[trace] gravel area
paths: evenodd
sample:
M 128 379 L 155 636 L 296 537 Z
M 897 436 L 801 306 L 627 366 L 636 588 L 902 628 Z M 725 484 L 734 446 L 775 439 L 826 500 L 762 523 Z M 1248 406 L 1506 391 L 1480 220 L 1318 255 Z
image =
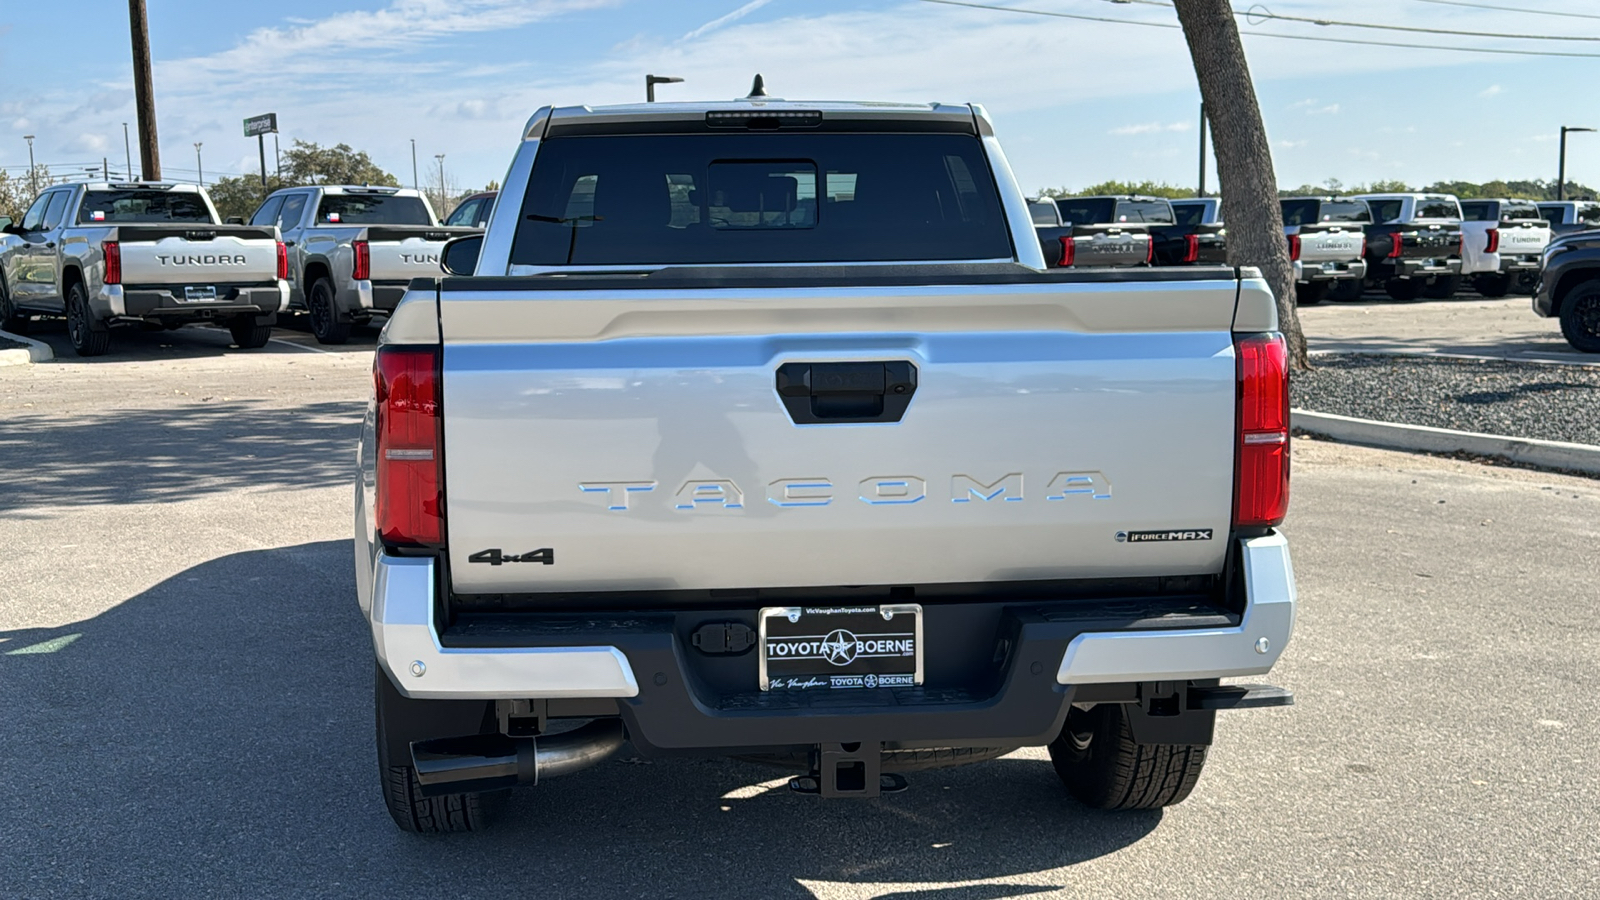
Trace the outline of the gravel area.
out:
M 1531 363 L 1350 354 L 1314 356 L 1312 372 L 1295 374 L 1290 389 L 1294 408 L 1389 422 L 1428 426 L 1499 435 L 1600 445 L 1600 367 L 1539 365 Z

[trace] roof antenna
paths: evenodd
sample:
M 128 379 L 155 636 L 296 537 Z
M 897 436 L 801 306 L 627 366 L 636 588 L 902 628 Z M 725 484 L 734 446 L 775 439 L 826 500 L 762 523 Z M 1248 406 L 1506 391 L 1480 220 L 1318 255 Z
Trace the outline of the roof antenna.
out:
M 768 97 L 765 87 L 763 78 L 759 73 L 755 75 L 751 90 L 746 99 L 763 98 Z

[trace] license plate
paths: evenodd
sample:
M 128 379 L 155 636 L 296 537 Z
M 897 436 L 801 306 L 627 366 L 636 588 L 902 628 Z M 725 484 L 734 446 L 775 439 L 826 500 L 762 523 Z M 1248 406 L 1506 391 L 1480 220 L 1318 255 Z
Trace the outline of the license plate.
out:
M 184 288 L 184 299 L 189 302 L 206 301 L 215 301 L 217 298 L 217 292 L 215 286 L 206 286 L 200 287 L 190 286 Z
M 923 683 L 922 608 L 917 603 L 859 607 L 768 607 L 759 612 L 759 678 L 762 691 L 843 689 L 917 686 Z

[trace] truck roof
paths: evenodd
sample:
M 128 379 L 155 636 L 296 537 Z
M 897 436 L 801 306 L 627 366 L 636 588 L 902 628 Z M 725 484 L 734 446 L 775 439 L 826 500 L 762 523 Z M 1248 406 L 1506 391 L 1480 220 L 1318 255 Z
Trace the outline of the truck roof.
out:
M 980 106 L 963 104 L 844 101 L 792 101 L 762 96 L 723 101 L 653 102 L 598 106 L 542 107 L 531 116 L 524 130 L 524 141 L 545 137 L 550 129 L 570 128 L 596 134 L 621 126 L 691 124 L 737 128 L 752 119 L 776 119 L 776 128 L 792 122 L 794 127 L 814 127 L 822 122 L 895 121 L 908 124 L 915 122 L 942 125 L 942 130 L 989 133 L 986 114 Z
M 1394 192 L 1392 193 L 1368 193 L 1352 195 L 1348 199 L 1406 199 L 1429 200 L 1446 200 L 1459 201 L 1455 195 L 1440 193 L 1404 192 Z
M 1173 202 L 1165 198 L 1148 195 L 1141 195 L 1129 194 L 1127 195 L 1090 195 L 1066 198 L 1056 198 L 1064 200 L 1098 200 L 1102 199 L 1119 200 L 1128 200 L 1144 202 L 1155 201 Z
M 382 185 L 307 185 L 299 187 L 312 187 L 320 189 L 327 194 L 380 194 L 397 196 L 418 197 L 423 196 L 418 190 Z
M 121 181 L 115 182 L 99 181 L 80 183 L 86 190 L 95 191 L 129 190 L 136 189 L 151 189 L 169 191 L 181 193 L 196 193 L 201 190 L 200 186 L 192 183 L 145 181 Z

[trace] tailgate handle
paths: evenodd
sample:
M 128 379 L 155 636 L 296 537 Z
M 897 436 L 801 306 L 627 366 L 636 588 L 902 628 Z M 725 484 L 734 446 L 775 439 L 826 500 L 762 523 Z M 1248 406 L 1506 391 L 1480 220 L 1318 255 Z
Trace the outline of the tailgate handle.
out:
M 917 385 L 917 369 L 910 361 L 875 361 L 869 362 L 811 363 L 786 363 L 778 367 L 776 374 L 777 393 L 795 424 L 864 423 L 891 423 L 900 421 L 908 407 Z

